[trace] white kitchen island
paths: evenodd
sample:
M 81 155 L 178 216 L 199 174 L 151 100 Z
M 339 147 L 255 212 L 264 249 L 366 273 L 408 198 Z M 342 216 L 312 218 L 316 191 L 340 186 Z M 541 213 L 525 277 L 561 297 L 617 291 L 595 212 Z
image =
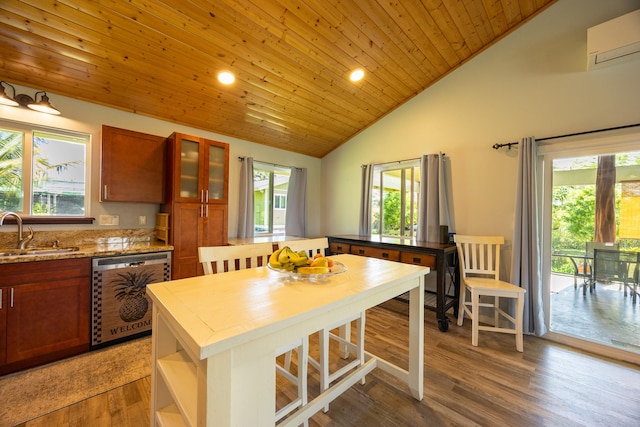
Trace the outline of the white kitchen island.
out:
M 429 268 L 352 255 L 340 255 L 330 257 L 348 267 L 346 272 L 318 281 L 295 280 L 285 274 L 262 267 L 226 273 L 184 279 L 148 285 L 147 292 L 153 302 L 153 331 L 151 424 L 159 426 L 270 426 L 275 425 L 276 390 L 274 362 L 277 348 L 318 331 L 325 326 L 358 313 L 410 290 L 409 368 L 401 368 L 384 361 L 383 355 L 368 355 L 367 362 L 278 425 L 297 426 L 377 367 L 391 373 L 406 382 L 412 395 L 419 400 L 423 398 L 424 294 L 424 275 L 429 272 Z

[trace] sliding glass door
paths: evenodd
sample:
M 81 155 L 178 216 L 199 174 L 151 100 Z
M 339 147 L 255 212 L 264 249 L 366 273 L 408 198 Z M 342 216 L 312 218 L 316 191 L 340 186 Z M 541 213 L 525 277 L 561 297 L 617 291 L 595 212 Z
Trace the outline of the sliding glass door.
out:
M 634 296 L 639 291 L 638 282 L 640 243 L 640 136 L 626 136 L 594 138 L 570 142 L 541 145 L 540 151 L 544 174 L 544 224 L 545 270 L 548 281 L 548 293 L 544 299 L 550 332 L 594 343 L 640 353 L 640 335 L 636 332 L 640 321 L 640 297 Z

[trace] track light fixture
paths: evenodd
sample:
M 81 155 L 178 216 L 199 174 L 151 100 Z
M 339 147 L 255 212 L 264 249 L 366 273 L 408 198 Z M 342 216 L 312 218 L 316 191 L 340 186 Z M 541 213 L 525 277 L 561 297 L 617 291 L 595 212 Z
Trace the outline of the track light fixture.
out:
M 59 110 L 52 106 L 45 91 L 37 91 L 33 98 L 26 94 L 17 94 L 14 86 L 4 81 L 0 81 L 0 105 L 4 105 L 18 107 L 25 107 L 37 111 L 50 114 L 59 115 L 61 114 Z M 13 95 L 11 98 L 6 92 L 5 87 L 10 87 L 13 91 Z M 38 102 L 38 95 L 40 95 L 40 99 Z

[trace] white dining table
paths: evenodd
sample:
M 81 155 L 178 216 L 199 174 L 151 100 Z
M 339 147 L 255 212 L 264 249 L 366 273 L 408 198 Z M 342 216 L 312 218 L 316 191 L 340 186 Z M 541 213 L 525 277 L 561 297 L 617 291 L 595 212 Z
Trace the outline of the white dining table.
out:
M 147 286 L 147 293 L 153 302 L 151 425 L 224 426 L 275 426 L 276 386 L 274 363 L 277 348 L 314 333 L 334 322 L 366 310 L 409 291 L 409 321 L 408 366 L 397 366 L 385 360 L 383 354 L 367 354 L 367 361 L 278 425 L 296 427 L 377 367 L 405 381 L 411 394 L 417 400 L 423 399 L 424 317 L 424 277 L 430 268 L 372 258 L 345 254 L 330 257 L 346 266 L 347 271 L 318 280 L 295 279 L 289 275 L 263 267 L 152 284 Z

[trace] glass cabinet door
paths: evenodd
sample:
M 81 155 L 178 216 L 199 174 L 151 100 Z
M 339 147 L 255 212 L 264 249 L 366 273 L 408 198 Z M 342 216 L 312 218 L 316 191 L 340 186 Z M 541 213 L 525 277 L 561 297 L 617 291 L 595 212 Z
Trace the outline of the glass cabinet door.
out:
M 182 198 L 199 198 L 198 178 L 199 176 L 199 143 L 185 139 L 180 140 L 181 149 L 180 158 L 180 191 L 179 196 Z
M 226 199 L 225 190 L 225 149 L 226 148 L 214 145 L 209 145 L 209 160 L 208 191 L 209 199 Z

